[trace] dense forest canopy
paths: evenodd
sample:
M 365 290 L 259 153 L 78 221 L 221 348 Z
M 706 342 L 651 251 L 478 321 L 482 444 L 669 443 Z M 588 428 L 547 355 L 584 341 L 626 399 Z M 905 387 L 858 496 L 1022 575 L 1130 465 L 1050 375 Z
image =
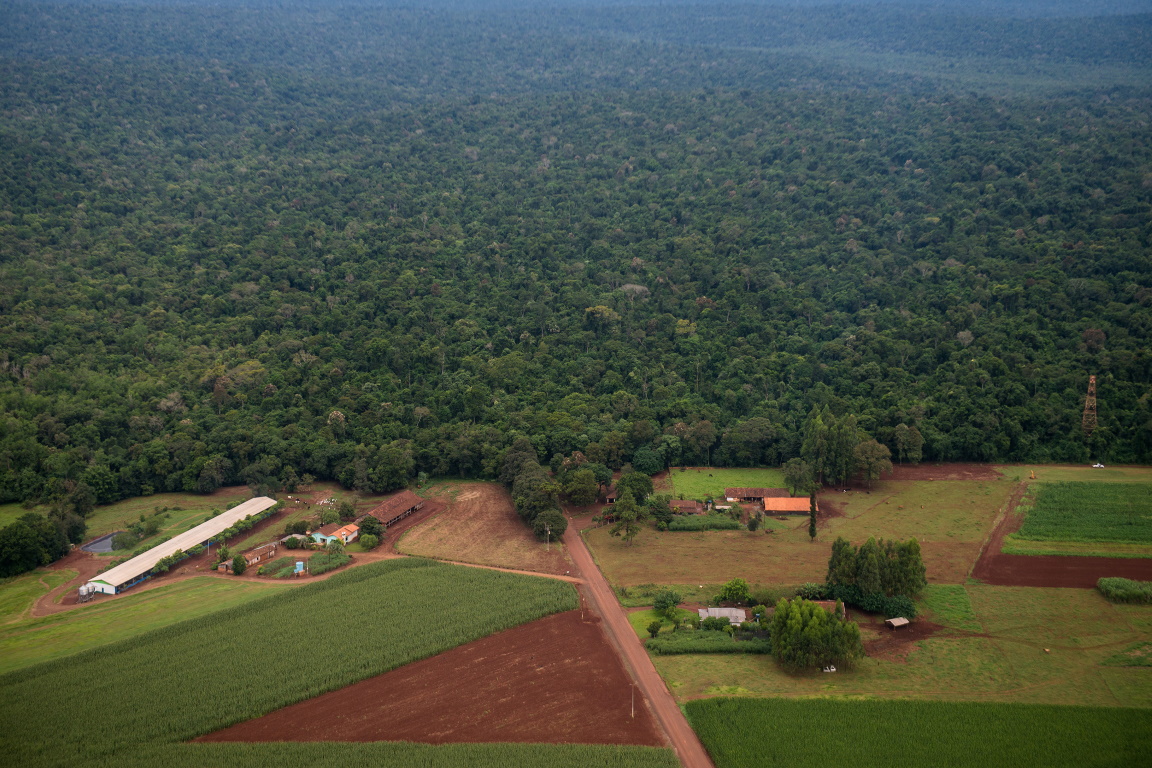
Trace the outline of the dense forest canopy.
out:
M 99 502 L 160 490 L 205 490 L 240 481 L 273 488 L 309 474 L 371 491 L 399 487 L 417 472 L 495 477 L 514 438 L 527 435 L 543 461 L 578 450 L 617 469 L 640 450 L 672 463 L 777 464 L 800 454 L 801 427 L 814 406 L 827 406 L 894 450 L 899 430 L 918 429 L 925 460 L 1152 461 L 1152 262 L 1152 149 L 1148 79 L 1152 17 L 1136 3 L 1112 4 L 1127 16 L 1069 17 L 1069 4 L 1045 3 L 1033 19 L 989 6 L 778 4 L 446 4 L 423 10 L 378 4 L 10 3 L 0 15 L 0 501 L 54 499 L 88 488 Z M 1080 426 L 1088 375 L 1098 375 L 1099 427 L 1087 438 Z

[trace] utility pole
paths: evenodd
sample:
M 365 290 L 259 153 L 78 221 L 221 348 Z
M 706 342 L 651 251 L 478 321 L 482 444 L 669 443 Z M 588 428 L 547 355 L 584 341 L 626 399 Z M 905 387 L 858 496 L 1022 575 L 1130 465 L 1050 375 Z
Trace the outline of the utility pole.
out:
M 1097 426 L 1096 382 L 1096 376 L 1091 374 L 1089 381 L 1082 419 L 1082 427 L 1086 438 L 1090 438 Z

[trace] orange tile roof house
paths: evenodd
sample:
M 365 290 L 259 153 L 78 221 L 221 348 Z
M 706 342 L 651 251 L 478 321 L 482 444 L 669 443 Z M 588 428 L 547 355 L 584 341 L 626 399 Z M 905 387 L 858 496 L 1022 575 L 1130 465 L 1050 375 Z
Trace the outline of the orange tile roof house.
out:
M 803 514 L 810 512 L 810 500 L 808 497 L 786 498 L 770 498 L 763 498 L 764 512 L 772 514 Z
M 420 509 L 426 501 L 411 491 L 406 489 L 385 500 L 364 515 L 359 516 L 356 520 L 361 520 L 368 516 L 374 517 L 386 527 L 395 523 Z

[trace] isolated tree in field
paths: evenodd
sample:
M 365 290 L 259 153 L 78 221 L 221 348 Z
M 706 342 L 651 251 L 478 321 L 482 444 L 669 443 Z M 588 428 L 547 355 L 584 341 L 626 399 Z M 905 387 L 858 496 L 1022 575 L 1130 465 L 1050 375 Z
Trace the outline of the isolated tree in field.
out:
M 784 464 L 783 469 L 785 484 L 792 496 L 806 495 L 817 485 L 810 465 L 801 458 L 791 458 Z
M 367 550 L 375 549 L 379 544 L 379 539 L 376 535 L 370 534 L 366 534 L 359 536 L 358 540 L 363 548 Z
M 814 540 L 817 533 L 817 505 L 815 492 L 813 491 L 810 495 L 809 526 L 809 532 L 810 540 Z
M 585 468 L 581 468 L 570 473 L 564 485 L 564 492 L 572 504 L 582 508 L 594 503 L 599 493 L 599 485 L 593 472 Z
M 247 562 L 243 555 L 238 555 L 233 558 L 231 571 L 235 575 L 243 575 L 247 568 Z
M 651 638 L 656 638 L 664 623 L 660 620 L 655 620 L 647 625 L 646 630 L 649 634 Z
M 660 615 L 675 622 L 678 611 L 678 605 L 683 597 L 680 594 L 671 590 L 663 590 L 656 595 L 653 606 L 654 611 Z
M 871 439 L 858 443 L 854 450 L 857 471 L 863 475 L 866 485 L 870 485 L 881 477 L 882 473 L 892 471 L 891 455 L 889 449 L 874 439 Z
M 358 524 L 361 540 L 366 535 L 380 537 L 385 531 L 384 526 L 380 523 L 378 519 L 370 515 L 368 515 L 361 520 Z
M 633 471 L 623 473 L 615 486 L 619 495 L 629 491 L 637 503 L 642 503 L 653 493 L 653 484 L 651 478 L 642 472 Z
M 822 607 L 801 598 L 792 600 L 782 599 L 777 603 L 771 623 L 772 653 L 784 667 L 794 670 L 832 665 L 847 668 L 864 655 L 858 625 L 840 618 L 841 608 L 838 600 L 835 614 L 831 614 Z
M 640 530 L 640 525 L 637 521 L 637 504 L 631 493 L 626 491 L 619 496 L 613 511 L 618 520 L 609 531 L 611 535 L 621 537 L 624 542 L 630 545 Z
M 538 515 L 533 523 L 533 531 L 537 538 L 543 541 L 555 541 L 560 539 L 566 530 L 568 522 L 566 517 L 557 509 L 543 511 Z
M 719 593 L 716 598 L 718 602 L 729 602 L 741 604 L 747 603 L 750 599 L 748 582 L 741 578 L 734 578 L 723 585 Z

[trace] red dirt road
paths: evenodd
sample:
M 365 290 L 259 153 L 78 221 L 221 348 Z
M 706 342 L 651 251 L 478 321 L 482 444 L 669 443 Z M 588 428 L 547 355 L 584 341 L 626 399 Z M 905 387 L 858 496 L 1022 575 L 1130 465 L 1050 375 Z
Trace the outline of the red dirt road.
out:
M 631 627 L 625 613 L 616 600 L 608 583 L 594 561 L 575 525 L 569 524 L 563 538 L 574 563 L 580 570 L 585 580 L 583 591 L 588 597 L 595 610 L 603 617 L 607 635 L 620 653 L 670 741 L 684 768 L 714 768 L 711 759 L 674 700 Z
M 201 737 L 197 741 L 220 742 L 293 741 L 410 741 L 426 743 L 523 742 L 613 744 L 664 746 L 663 735 L 640 695 L 635 698 L 635 717 L 631 717 L 631 681 L 602 631 L 599 617 L 571 610 L 502 632 L 367 680 Z
M 1094 588 L 1101 577 L 1119 577 L 1152 582 L 1152 558 L 1116 558 L 1081 556 L 1019 555 L 1001 553 L 1005 537 L 1019 529 L 1023 521 L 1023 515 L 1016 514 L 1015 510 L 1025 491 L 1026 483 L 1021 483 L 1009 502 L 1009 509 L 994 529 L 979 559 L 972 570 L 972 577 L 988 584 L 1005 586 L 1076 588 Z

